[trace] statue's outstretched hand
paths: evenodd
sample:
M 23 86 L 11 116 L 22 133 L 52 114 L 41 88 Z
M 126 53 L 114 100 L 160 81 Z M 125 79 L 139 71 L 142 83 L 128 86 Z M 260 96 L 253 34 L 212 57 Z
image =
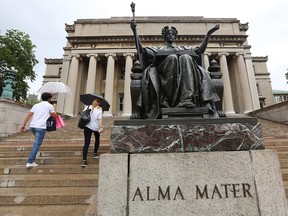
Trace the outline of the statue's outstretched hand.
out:
M 219 24 L 216 24 L 214 28 L 216 32 L 216 30 L 219 30 L 220 26 Z
M 132 19 L 130 23 L 130 27 L 134 33 L 136 31 L 136 27 L 137 25 L 135 19 Z
M 218 30 L 219 30 L 220 27 L 219 24 L 217 24 L 211 29 L 210 29 L 208 33 L 211 34 Z

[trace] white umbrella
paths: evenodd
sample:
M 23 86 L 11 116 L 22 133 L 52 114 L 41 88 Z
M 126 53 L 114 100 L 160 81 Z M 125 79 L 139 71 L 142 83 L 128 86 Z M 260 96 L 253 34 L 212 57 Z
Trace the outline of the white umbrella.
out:
M 38 91 L 38 93 L 41 93 L 39 94 L 46 92 L 48 92 L 52 94 L 59 93 L 66 93 L 70 95 L 72 95 L 71 92 L 70 88 L 65 84 L 62 82 L 48 82 L 44 84 Z

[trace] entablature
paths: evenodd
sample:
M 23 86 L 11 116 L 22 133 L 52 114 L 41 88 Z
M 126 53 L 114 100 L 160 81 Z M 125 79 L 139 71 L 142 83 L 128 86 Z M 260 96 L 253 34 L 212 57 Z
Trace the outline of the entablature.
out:
M 135 42 L 134 38 L 131 34 L 131 36 L 71 36 L 67 37 L 68 42 L 74 47 L 78 47 L 81 43 L 82 47 L 85 43 L 89 46 L 96 47 L 96 44 L 103 43 L 128 43 L 130 44 Z M 242 46 L 246 40 L 248 36 L 246 35 L 212 35 L 210 38 L 209 43 L 219 43 L 220 46 L 225 46 L 225 44 L 236 44 L 237 46 L 241 45 Z M 203 35 L 178 35 L 176 41 L 175 39 L 175 43 L 180 43 L 178 44 L 189 42 L 195 44 L 200 44 L 202 41 L 204 37 Z M 143 44 L 146 43 L 150 44 L 153 43 L 159 44 L 160 43 L 164 44 L 164 40 L 162 36 L 140 36 L 140 40 L 141 40 Z

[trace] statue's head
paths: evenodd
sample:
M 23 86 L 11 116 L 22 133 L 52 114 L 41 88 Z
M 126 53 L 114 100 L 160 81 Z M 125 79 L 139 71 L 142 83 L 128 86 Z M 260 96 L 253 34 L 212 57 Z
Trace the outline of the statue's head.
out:
M 173 33 L 175 36 L 176 37 L 178 33 L 177 29 L 176 28 L 172 26 L 170 29 L 169 26 L 164 26 L 166 27 L 162 28 L 162 33 L 161 33 L 165 39 L 167 34 L 167 33 L 172 32 L 173 32 Z

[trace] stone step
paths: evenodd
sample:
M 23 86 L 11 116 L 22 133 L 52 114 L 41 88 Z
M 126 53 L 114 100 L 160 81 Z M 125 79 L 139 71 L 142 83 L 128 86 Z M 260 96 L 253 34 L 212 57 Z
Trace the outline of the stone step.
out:
M 43 187 L 15 188 L 0 188 L 0 206 L 15 205 L 33 205 L 31 206 L 40 205 L 81 205 L 88 204 L 90 199 L 93 194 L 96 194 L 97 189 L 94 185 L 94 187 L 79 187 L 75 188 L 69 187 L 47 187 L 44 189 Z
M 70 157 L 82 155 L 82 151 L 39 151 L 37 155 L 38 159 L 46 157 Z M 0 158 L 16 158 L 23 157 L 27 159 L 28 155 L 29 155 L 30 151 L 22 151 L 18 152 L 14 151 L 15 152 L 10 152 L 0 153 Z
M 51 157 L 70 157 L 82 155 L 82 146 L 80 150 L 80 148 L 73 150 L 53 150 L 55 151 L 43 150 L 38 152 L 38 158 Z M 23 157 L 27 158 L 30 152 L 31 151 L 25 150 L 23 151 L 9 151 L 0 153 L 0 158 L 8 158 Z M 98 151 L 99 154 L 104 153 L 105 153 L 109 150 L 107 149 L 100 148 Z M 93 152 L 93 147 L 89 148 L 90 153 Z
M 265 149 L 273 149 L 277 150 L 279 149 L 280 151 L 284 150 L 284 152 L 286 147 L 287 149 L 288 145 L 288 141 L 287 143 L 274 143 L 269 145 L 265 144 L 264 143 Z
M 0 165 L 0 173 L 4 175 L 11 175 L 22 174 L 26 175 L 37 174 L 41 173 L 42 174 L 60 174 L 58 173 L 67 174 L 80 174 L 93 173 L 97 174 L 99 170 L 99 164 L 97 163 L 90 163 L 89 161 L 89 165 L 85 168 L 81 167 L 80 163 L 78 164 L 61 164 L 61 167 L 57 164 L 51 164 L 43 166 L 39 166 L 35 168 L 31 169 L 27 169 L 24 165 L 9 165 L 11 166 L 4 165 Z
M 53 164 L 80 164 L 82 161 L 82 157 L 80 154 L 79 156 L 69 157 L 40 157 L 36 159 L 36 163 L 40 165 Z M 27 162 L 27 156 L 25 159 L 24 157 L 18 158 L 14 157 L 16 158 L 0 158 L 0 165 L 21 165 L 25 166 Z M 93 155 L 91 154 L 89 154 L 87 158 L 88 162 L 95 163 L 97 163 L 95 161 L 99 159 L 93 159 Z
M 43 143 L 46 143 L 58 141 L 65 143 L 74 142 L 83 142 L 84 140 L 84 136 L 83 134 L 79 135 L 76 135 L 72 137 L 68 135 L 63 135 L 63 134 L 59 137 L 50 137 L 45 135 L 45 137 L 43 141 Z M 16 143 L 18 142 L 31 143 L 31 141 L 34 141 L 34 137 L 30 131 L 29 134 L 31 133 L 32 136 L 21 136 L 21 132 L 16 134 L 12 137 L 8 137 L 5 139 L 0 139 L 0 146 L 1 144 L 10 143 Z M 111 136 L 107 137 L 100 136 L 100 140 L 108 140 L 111 138 L 109 137 Z M 91 140 L 95 140 L 94 134 L 93 136 L 92 134 Z
M 33 206 L 27 205 L 17 206 L 19 205 L 7 206 L 0 206 L 0 215 L 3 216 L 84 216 L 89 206 L 88 204 L 84 204 L 82 205 L 39 205 Z M 88 215 L 91 216 L 93 215 Z
M 284 152 L 280 151 L 276 151 L 278 152 L 278 156 L 279 160 L 288 158 L 288 151 L 286 152 L 287 151 Z
M 284 181 L 283 179 L 283 184 L 285 188 L 288 188 L 288 181 L 286 180 Z
M 283 181 L 288 181 L 288 169 L 281 169 L 281 172 Z
M 42 144 L 40 148 L 39 152 L 44 151 L 77 151 L 82 150 L 83 146 L 83 143 L 79 143 L 78 145 L 72 144 L 74 145 L 68 144 L 64 144 L 60 142 L 59 143 L 51 145 L 46 145 Z M 1 150 L 0 154 L 5 154 L 10 151 L 13 152 L 26 151 L 30 151 L 32 147 L 32 146 L 31 142 L 29 145 L 22 145 L 10 144 L 3 146 L 4 145 L 0 145 Z M 99 150 L 108 151 L 110 150 L 110 143 L 102 143 L 101 141 L 99 148 Z M 93 143 L 92 141 L 88 150 L 93 149 Z
M 98 174 L 60 174 L 58 173 L 57 175 L 53 174 L 49 174 L 43 175 L 44 174 L 24 175 L 0 175 L 0 188 L 17 188 L 22 187 L 20 188 L 27 187 L 70 187 L 94 187 L 98 185 Z
M 288 145 L 286 146 L 272 146 L 274 147 L 270 146 L 265 146 L 266 149 L 273 149 L 279 152 L 288 152 Z
M 74 136 L 67 135 L 63 135 L 62 133 L 61 137 L 59 134 L 59 137 L 53 137 L 55 136 L 50 137 L 46 135 L 43 141 L 44 144 L 52 142 L 59 141 L 64 143 L 71 142 L 84 142 L 84 135 L 82 134 L 74 134 Z M 19 142 L 22 143 L 22 142 L 27 143 L 33 143 L 34 139 L 34 137 L 29 135 L 27 136 L 22 136 L 20 135 L 16 137 L 9 137 L 4 141 L 2 138 L 2 142 L 0 139 L 0 144 L 11 143 Z M 100 136 L 100 139 L 104 141 L 105 140 L 109 140 L 110 138 L 110 134 L 104 137 Z M 94 140 L 94 136 L 93 137 L 92 135 L 91 140 Z M 31 133 L 30 131 L 29 133 Z
M 266 147 L 269 146 L 286 146 L 288 145 L 288 141 L 287 137 L 286 139 L 278 139 L 272 138 L 274 139 L 270 138 L 264 138 L 264 143 Z
M 283 159 L 279 160 L 281 169 L 288 169 L 288 157 L 287 159 Z
M 99 170 L 99 165 L 96 160 L 96 163 L 89 163 L 89 165 L 85 168 L 81 167 L 80 164 L 59 164 L 61 165 L 55 164 L 49 164 L 41 165 L 35 168 L 29 169 L 26 168 L 23 164 L 21 165 L 9 165 L 11 166 L 4 165 L 0 165 L 0 174 L 7 175 L 11 175 L 20 174 L 24 175 L 41 174 L 54 174 L 58 175 L 59 173 L 62 174 L 86 174 L 90 173 L 97 174 Z

